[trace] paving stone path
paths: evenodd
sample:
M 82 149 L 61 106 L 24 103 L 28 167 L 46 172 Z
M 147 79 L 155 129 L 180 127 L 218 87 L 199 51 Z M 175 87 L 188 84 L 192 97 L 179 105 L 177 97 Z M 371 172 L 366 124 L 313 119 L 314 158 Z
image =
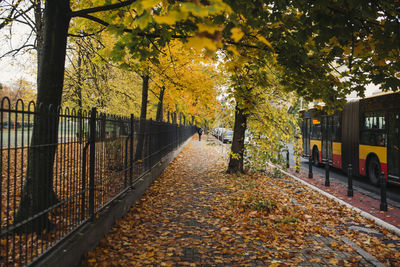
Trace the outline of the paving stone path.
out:
M 252 236 L 248 238 L 236 230 L 233 225 L 226 225 L 223 219 L 215 212 L 219 207 L 227 205 L 225 196 L 229 190 L 217 176 L 225 171 L 227 159 L 227 147 L 211 137 L 204 136 L 201 142 L 194 138 L 149 189 L 143 197 L 122 220 L 118 222 L 108 235 L 102 240 L 96 250 L 89 253 L 88 257 L 83 261 L 82 266 L 150 266 L 284 266 L 288 265 L 305 266 L 332 266 L 336 265 L 361 266 L 384 266 L 371 255 L 346 238 L 339 240 L 311 233 L 304 238 L 304 246 L 289 248 L 282 252 L 282 248 L 266 246 L 256 230 L 248 229 Z M 346 251 L 337 249 L 344 244 L 353 248 Z M 292 203 L 302 209 L 302 204 L 293 199 Z M 281 190 L 279 186 L 272 181 L 271 185 Z M 329 261 L 333 256 L 338 262 Z M 292 186 L 290 179 L 287 186 Z

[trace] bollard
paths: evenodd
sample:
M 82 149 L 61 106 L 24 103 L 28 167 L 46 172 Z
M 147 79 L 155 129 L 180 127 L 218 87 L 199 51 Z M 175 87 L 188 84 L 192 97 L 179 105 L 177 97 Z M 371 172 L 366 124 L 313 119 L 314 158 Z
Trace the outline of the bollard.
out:
M 329 163 L 330 163 L 328 159 L 326 159 L 325 162 L 325 186 L 328 187 L 330 186 L 329 173 Z
M 312 166 L 313 162 L 312 155 L 310 155 L 309 158 L 309 173 L 308 178 L 312 179 L 313 177 Z
M 353 195 L 353 189 L 352 172 L 352 166 L 350 163 L 348 166 L 348 186 L 347 195 L 348 197 L 352 197 Z
M 380 211 L 387 211 L 387 205 L 386 188 L 386 178 L 384 172 L 381 172 L 380 178 L 381 194 Z
M 290 168 L 289 155 L 289 150 L 287 150 L 286 161 L 286 168 L 289 169 Z

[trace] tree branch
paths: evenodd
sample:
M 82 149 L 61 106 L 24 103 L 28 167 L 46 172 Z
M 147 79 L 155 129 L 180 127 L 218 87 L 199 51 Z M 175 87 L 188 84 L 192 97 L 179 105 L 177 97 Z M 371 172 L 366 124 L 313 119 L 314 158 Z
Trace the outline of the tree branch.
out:
M 137 0 L 126 0 L 128 1 L 123 1 L 119 3 L 102 6 L 74 11 L 70 13 L 71 18 L 74 17 L 81 17 L 88 14 L 117 9 L 123 7 L 128 6 L 134 3 Z

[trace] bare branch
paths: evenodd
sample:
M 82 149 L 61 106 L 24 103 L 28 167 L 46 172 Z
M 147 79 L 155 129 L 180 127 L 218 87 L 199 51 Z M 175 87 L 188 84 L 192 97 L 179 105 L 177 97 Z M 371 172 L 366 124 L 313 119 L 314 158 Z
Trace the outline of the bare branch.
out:
M 17 10 L 17 6 L 20 4 L 21 0 L 19 0 L 15 5 L 12 10 L 11 10 L 9 15 L 4 20 L 1 24 L 0 22 L 0 29 L 1 29 L 10 24 L 17 19 L 30 11 L 33 7 L 34 6 L 31 6 L 24 11 L 19 11 Z M 14 16 L 14 11 L 18 13 L 18 14 Z
M 10 55 L 14 56 L 20 52 L 25 49 L 31 50 L 35 49 L 34 45 L 30 44 L 25 44 L 27 45 L 24 45 L 16 49 L 11 50 L 7 52 L 2 55 L 0 55 L 0 59 L 4 58 L 5 57 Z

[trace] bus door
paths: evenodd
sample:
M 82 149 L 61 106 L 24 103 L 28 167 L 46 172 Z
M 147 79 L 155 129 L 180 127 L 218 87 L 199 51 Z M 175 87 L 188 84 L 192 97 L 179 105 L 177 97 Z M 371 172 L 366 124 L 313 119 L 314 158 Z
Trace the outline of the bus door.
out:
M 310 140 L 311 122 L 311 118 L 305 118 L 303 121 L 303 156 L 309 156 L 310 154 Z
M 400 111 L 390 111 L 388 114 L 389 117 L 388 126 L 387 161 L 388 163 L 388 179 L 396 182 L 400 182 Z
M 331 116 L 323 116 L 322 119 L 322 159 L 324 160 L 328 160 L 332 161 L 332 141 L 333 121 L 333 115 L 329 115 Z

